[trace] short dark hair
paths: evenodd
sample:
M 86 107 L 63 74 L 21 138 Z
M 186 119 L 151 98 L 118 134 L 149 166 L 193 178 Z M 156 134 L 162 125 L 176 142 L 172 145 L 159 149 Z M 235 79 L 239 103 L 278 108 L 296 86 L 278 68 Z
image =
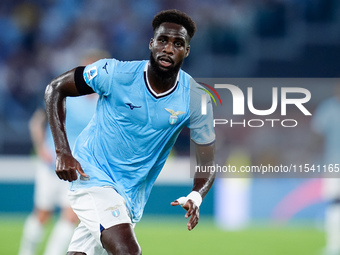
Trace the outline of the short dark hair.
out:
M 187 31 L 190 41 L 194 35 L 196 31 L 196 26 L 194 20 L 185 13 L 176 9 L 172 9 L 170 10 L 165 10 L 160 12 L 156 14 L 152 22 L 153 29 L 154 33 L 155 31 L 162 23 L 166 22 L 178 24 L 183 26 Z

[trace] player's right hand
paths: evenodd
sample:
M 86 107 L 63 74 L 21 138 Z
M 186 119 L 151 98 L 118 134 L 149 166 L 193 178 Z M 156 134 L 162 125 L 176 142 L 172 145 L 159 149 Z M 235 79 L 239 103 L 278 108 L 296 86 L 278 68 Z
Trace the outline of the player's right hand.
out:
M 71 182 L 77 179 L 77 170 L 81 176 L 88 177 L 84 172 L 79 162 L 70 154 L 57 154 L 56 163 L 56 168 L 55 170 L 58 177 L 63 180 Z

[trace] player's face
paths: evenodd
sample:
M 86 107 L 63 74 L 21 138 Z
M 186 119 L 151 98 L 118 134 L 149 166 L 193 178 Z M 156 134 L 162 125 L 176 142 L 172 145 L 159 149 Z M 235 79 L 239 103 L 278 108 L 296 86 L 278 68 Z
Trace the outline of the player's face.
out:
M 189 55 L 190 50 L 189 41 L 189 37 L 187 31 L 183 26 L 173 23 L 166 23 L 161 24 L 159 28 L 155 31 L 154 36 L 150 42 L 149 48 L 151 52 L 151 57 L 155 62 L 152 64 L 156 64 L 158 69 L 163 72 L 172 72 L 177 69 L 177 73 L 182 64 L 184 59 Z

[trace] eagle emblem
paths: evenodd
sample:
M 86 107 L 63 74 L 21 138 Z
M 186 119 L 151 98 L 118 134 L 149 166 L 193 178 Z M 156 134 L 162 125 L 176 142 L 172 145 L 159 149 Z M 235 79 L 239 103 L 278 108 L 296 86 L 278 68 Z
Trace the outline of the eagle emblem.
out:
M 175 111 L 171 109 L 163 108 L 171 114 L 170 118 L 169 116 L 169 123 L 170 125 L 174 125 L 177 122 L 178 118 L 177 116 L 186 113 L 182 111 L 179 111 L 175 112 Z

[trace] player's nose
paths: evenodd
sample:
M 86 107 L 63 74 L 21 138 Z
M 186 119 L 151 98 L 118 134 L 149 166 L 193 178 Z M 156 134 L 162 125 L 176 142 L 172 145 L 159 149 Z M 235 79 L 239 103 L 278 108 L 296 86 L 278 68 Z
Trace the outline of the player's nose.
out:
M 170 42 L 168 43 L 164 46 L 163 51 L 164 52 L 168 54 L 173 54 L 174 52 L 174 45 Z

